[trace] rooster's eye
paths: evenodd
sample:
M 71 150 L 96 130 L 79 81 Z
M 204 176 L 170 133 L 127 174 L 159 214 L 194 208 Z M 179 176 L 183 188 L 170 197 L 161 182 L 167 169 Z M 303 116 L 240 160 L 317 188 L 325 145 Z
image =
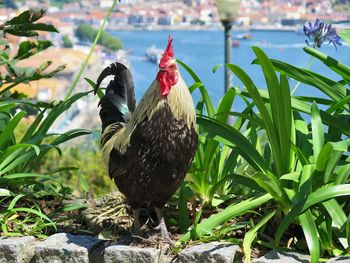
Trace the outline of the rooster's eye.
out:
M 171 64 L 169 67 L 170 70 L 172 71 L 176 70 L 176 65 L 175 64 Z

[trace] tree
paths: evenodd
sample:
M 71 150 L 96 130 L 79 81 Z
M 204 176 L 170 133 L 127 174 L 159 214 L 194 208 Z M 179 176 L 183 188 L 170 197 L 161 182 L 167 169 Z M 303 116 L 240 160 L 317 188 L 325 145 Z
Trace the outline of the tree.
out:
M 62 37 L 63 45 L 65 48 L 72 48 L 73 46 L 73 44 L 69 37 L 66 35 L 65 35 Z
M 82 41 L 87 41 L 92 42 L 95 38 L 98 32 L 99 31 L 86 24 L 81 24 L 83 25 L 79 25 L 77 29 L 75 30 L 75 34 L 78 39 Z M 99 40 L 98 39 L 98 44 L 99 44 L 105 47 L 113 50 L 117 50 L 122 48 L 122 44 L 119 38 L 115 37 L 108 33 L 103 32 Z

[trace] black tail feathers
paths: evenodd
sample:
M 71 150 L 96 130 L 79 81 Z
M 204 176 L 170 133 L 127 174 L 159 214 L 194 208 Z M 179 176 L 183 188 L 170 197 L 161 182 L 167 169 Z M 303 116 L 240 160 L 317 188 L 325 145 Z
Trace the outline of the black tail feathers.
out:
M 104 79 L 108 76 L 113 75 L 114 79 L 110 81 L 106 89 L 105 96 L 102 97 L 99 103 L 99 107 L 101 105 L 100 116 L 102 123 L 102 131 L 109 125 L 116 122 L 126 122 L 134 110 L 135 106 L 134 85 L 130 70 L 124 65 L 118 62 L 114 62 L 108 67 L 104 69 L 98 78 L 95 89 L 95 94 Z

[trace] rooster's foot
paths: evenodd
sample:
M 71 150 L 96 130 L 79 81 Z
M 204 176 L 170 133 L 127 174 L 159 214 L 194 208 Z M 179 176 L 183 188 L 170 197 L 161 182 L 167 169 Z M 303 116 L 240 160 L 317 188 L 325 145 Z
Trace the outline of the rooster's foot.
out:
M 156 208 L 155 207 L 155 212 L 156 212 L 159 223 L 159 224 L 156 228 L 156 229 L 160 229 L 162 237 L 171 247 L 175 247 L 176 245 L 176 244 L 170 237 L 165 223 L 162 209 Z

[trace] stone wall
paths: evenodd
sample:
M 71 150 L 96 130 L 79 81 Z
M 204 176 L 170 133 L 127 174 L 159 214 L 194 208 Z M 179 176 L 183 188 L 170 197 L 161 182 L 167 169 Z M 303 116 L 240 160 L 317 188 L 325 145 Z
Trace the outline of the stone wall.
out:
M 213 242 L 189 247 L 183 250 L 178 255 L 167 255 L 165 249 L 143 248 L 112 244 L 108 245 L 102 240 L 92 237 L 60 233 L 51 236 L 47 239 L 43 241 L 38 241 L 33 237 L 22 237 L 0 238 L 0 263 L 106 263 L 168 263 L 172 262 L 181 263 L 189 263 L 193 262 L 204 263 L 230 263 L 243 262 L 241 249 L 238 246 L 225 243 Z M 279 253 L 272 250 L 263 257 L 253 260 L 254 263 L 270 263 L 309 262 L 309 256 L 295 253 Z M 330 259 L 328 262 L 350 262 L 350 258 L 342 257 Z

